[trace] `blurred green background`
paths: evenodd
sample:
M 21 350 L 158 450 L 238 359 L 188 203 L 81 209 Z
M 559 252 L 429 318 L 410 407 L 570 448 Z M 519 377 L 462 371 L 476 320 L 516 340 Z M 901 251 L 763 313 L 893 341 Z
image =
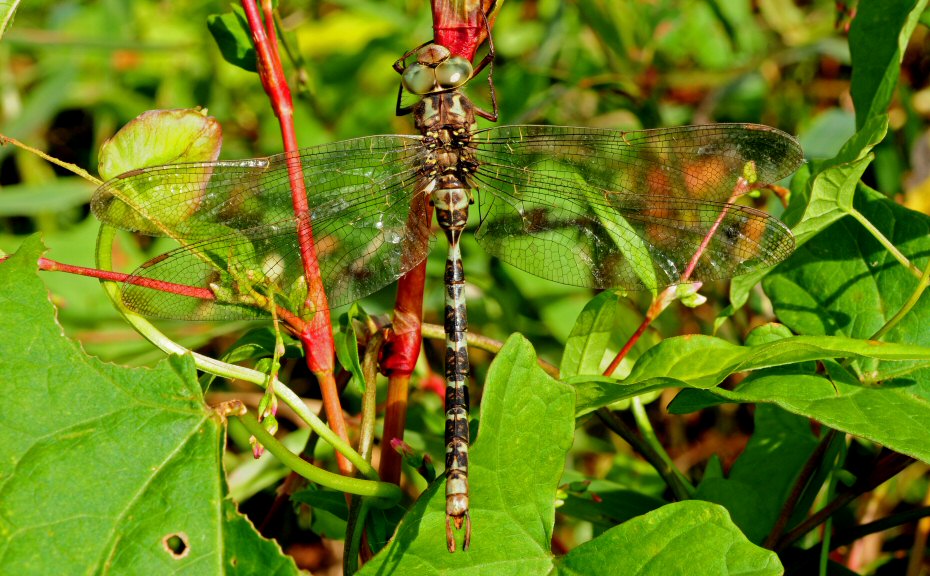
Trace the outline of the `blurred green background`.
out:
M 854 129 L 848 94 L 848 50 L 834 1 L 641 0 L 505 1 L 493 33 L 498 55 L 494 70 L 502 123 L 549 123 L 630 129 L 725 121 L 763 122 L 800 135 L 809 158 L 829 157 Z M 114 1 L 102 2 L 25 2 L 0 44 L 0 131 L 94 172 L 99 145 L 129 120 L 148 109 L 204 106 L 223 125 L 223 159 L 270 155 L 281 150 L 278 126 L 256 76 L 224 62 L 206 26 L 207 16 L 229 10 L 225 2 L 169 3 Z M 297 130 L 302 147 L 376 133 L 411 132 L 411 120 L 393 116 L 398 77 L 390 65 L 399 55 L 429 38 L 432 18 L 426 1 L 281 3 L 287 45 L 300 57 L 301 67 L 287 66 L 295 85 Z M 86 208 L 93 187 L 27 153 L 5 145 L 0 152 L 0 249 L 13 251 L 24 235 L 40 230 L 50 247 L 49 257 L 71 263 L 91 265 L 96 224 Z M 471 240 L 464 246 L 471 285 L 471 324 L 475 330 L 500 339 L 514 331 L 525 332 L 553 362 L 573 319 L 591 294 L 531 278 L 489 260 Z M 90 352 L 125 362 L 150 361 L 161 356 L 122 325 L 93 280 L 46 274 L 67 331 L 82 340 Z M 925 86 L 903 86 L 895 117 L 897 136 L 881 149 L 873 178 L 881 190 L 893 195 L 904 191 L 898 173 L 910 164 L 907 141 L 922 135 L 929 95 Z M 217 328 L 188 323 L 169 332 L 188 345 L 199 346 L 217 333 Z M 437 254 L 432 265 L 426 317 L 436 322 L 441 300 L 437 284 L 442 256 Z M 391 289 L 367 306 L 374 311 L 390 309 Z M 487 101 L 486 84 L 474 81 L 471 92 L 478 101 Z M 927 67 L 926 53 L 914 57 L 915 77 Z M 665 335 L 679 330 L 673 314 L 663 329 Z M 242 326 L 223 326 L 220 332 L 236 330 Z M 927 34 L 920 28 L 914 43 Z
M 834 0 L 505 0 L 493 31 L 497 55 L 494 72 L 502 124 L 543 123 L 633 129 L 715 122 L 763 122 L 799 136 L 808 159 L 831 157 L 855 130 L 849 94 L 850 66 L 844 27 L 848 17 Z M 98 147 L 125 123 L 148 109 L 203 107 L 223 125 L 223 159 L 268 155 L 282 151 L 278 126 L 257 76 L 224 62 L 207 28 L 207 16 L 228 11 L 229 3 L 111 0 L 99 2 L 23 2 L 12 25 L 0 41 L 0 132 L 95 173 Z M 431 37 L 431 17 L 426 0 L 280 2 L 284 36 L 301 64 L 285 61 L 294 92 L 298 136 L 301 147 L 379 133 L 412 133 L 412 120 L 393 115 L 399 78 L 390 66 L 400 55 Z M 41 231 L 52 259 L 91 267 L 97 226 L 87 207 L 94 186 L 10 145 L 0 148 L 0 249 L 13 252 L 26 235 Z M 574 320 L 593 293 L 537 279 L 489 259 L 468 235 L 463 246 L 468 277 L 469 330 L 500 340 L 519 330 L 531 340 L 541 356 L 556 364 Z M 930 84 L 930 42 L 926 26 L 919 26 L 906 50 L 901 80 L 891 112 L 891 134 L 876 150 L 877 158 L 865 176 L 867 184 L 920 210 L 930 206 Z M 124 324 L 94 279 L 44 273 L 66 332 L 93 354 L 122 363 L 151 363 L 164 356 Z M 683 470 L 707 459 L 708 445 L 689 444 L 689 427 L 717 427 L 716 451 L 725 462 L 739 451 L 725 440 L 746 429 L 745 408 L 720 407 L 713 422 L 698 422 L 703 416 L 665 418 L 664 437 Z M 648 466 L 621 453 L 604 460 L 587 456 L 617 449 L 595 434 L 576 437 L 577 467 L 594 477 L 612 467 L 611 478 L 647 495 L 660 496 L 664 487 Z M 672 308 L 633 350 L 632 359 L 664 335 L 712 332 L 714 319 L 726 304 L 726 283 L 704 287 L 710 304 L 695 310 Z M 217 355 L 230 345 L 247 324 L 161 323 L 167 333 L 186 346 Z M 720 329 L 721 336 L 739 340 L 754 326 L 768 319 L 764 296 L 759 295 Z M 425 310 L 426 322 L 441 323 L 443 249 L 431 255 Z M 438 446 L 442 424 L 439 398 L 425 397 L 411 416 L 411 429 L 425 431 Z M 618 348 L 639 323 L 649 295 L 638 294 L 627 300 L 613 337 Z M 387 312 L 393 304 L 393 286 L 365 301 L 369 312 Z M 158 246 L 139 241 L 127 244 L 130 260 L 152 257 Z M 433 371 L 441 370 L 441 343 L 424 347 Z M 481 382 L 490 357 L 477 351 L 472 356 L 477 382 Z M 478 103 L 488 102 L 483 78 L 468 89 Z M 757 202 L 778 213 L 778 201 L 763 198 Z

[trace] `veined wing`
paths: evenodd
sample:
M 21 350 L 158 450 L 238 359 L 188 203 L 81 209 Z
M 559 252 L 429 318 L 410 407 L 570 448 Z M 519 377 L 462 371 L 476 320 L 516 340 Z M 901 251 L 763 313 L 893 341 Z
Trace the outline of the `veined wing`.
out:
M 354 301 L 394 281 L 426 256 L 430 245 L 425 204 L 416 172 L 421 151 L 416 137 L 380 136 L 353 140 L 258 160 L 175 165 L 131 172 L 104 185 L 94 197 L 94 209 L 106 221 L 149 234 L 169 235 L 182 246 L 147 262 L 123 286 L 123 300 L 131 309 L 148 316 L 187 319 L 237 319 L 266 315 L 254 302 L 264 295 L 297 305 L 305 293 L 286 163 L 299 161 L 303 169 L 315 244 L 323 282 L 331 307 Z M 205 300 L 158 291 L 141 278 L 209 288 L 217 299 Z
M 724 124 L 631 132 L 555 126 L 504 126 L 478 132 L 471 141 L 479 166 L 475 179 L 478 184 L 482 225 L 475 236 L 488 252 L 515 266 L 545 278 L 567 284 L 601 288 L 656 289 L 681 282 L 681 276 L 716 221 L 721 219 L 688 281 L 704 281 L 730 277 L 779 262 L 790 254 L 794 245 L 792 235 L 779 221 L 760 211 L 726 202 L 734 194 L 739 176 L 753 172 L 758 184 L 774 182 L 792 173 L 804 159 L 796 139 L 764 125 Z
M 365 202 L 413 179 L 424 149 L 418 136 L 389 135 L 353 139 L 263 158 L 157 166 L 130 171 L 108 181 L 95 192 L 90 207 L 98 219 L 119 228 L 154 236 L 168 236 L 184 244 L 215 236 L 216 225 L 236 230 L 244 230 L 282 221 L 294 217 L 288 171 L 288 163 L 298 163 L 302 170 L 310 208 L 328 213 L 340 211 L 351 205 Z

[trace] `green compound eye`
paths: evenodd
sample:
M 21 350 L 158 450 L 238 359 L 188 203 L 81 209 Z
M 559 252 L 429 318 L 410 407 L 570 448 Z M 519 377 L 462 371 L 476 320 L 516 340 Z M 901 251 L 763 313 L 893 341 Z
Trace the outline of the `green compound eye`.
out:
M 462 85 L 470 79 L 473 70 L 472 66 L 468 60 L 460 56 L 454 56 L 443 62 L 436 67 L 435 75 L 439 85 L 443 88 L 454 88 Z
M 432 91 L 436 82 L 436 76 L 433 69 L 418 63 L 414 63 L 407 67 L 402 74 L 402 82 L 404 86 L 410 93 L 418 95 L 426 94 Z

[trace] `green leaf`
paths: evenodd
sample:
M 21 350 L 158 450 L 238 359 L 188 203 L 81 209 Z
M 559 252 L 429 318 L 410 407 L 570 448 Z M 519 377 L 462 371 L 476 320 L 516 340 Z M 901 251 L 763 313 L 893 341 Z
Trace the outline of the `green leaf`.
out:
M 592 574 L 625 576 L 630 574 L 663 576 L 677 574 L 720 576 L 726 575 L 755 576 L 784 574 L 776 553 L 757 546 L 748 541 L 733 523 L 725 509 L 715 504 L 693 500 L 668 505 L 615 527 L 596 538 L 576 548 L 558 561 L 558 575 L 585 575 Z
M 695 498 L 717 503 L 727 508 L 734 522 L 752 542 L 760 543 L 771 530 L 800 471 L 818 443 L 812 432 L 809 420 L 772 406 L 763 404 L 757 407 L 754 416 L 754 432 L 745 449 L 731 468 L 729 476 L 725 478 L 705 476 L 695 493 Z
M 903 55 L 911 35 L 927 4 L 927 0 L 883 0 L 879 2 L 861 2 L 851 26 L 849 34 L 850 53 L 852 61 L 852 76 L 850 89 L 856 111 L 857 126 L 862 126 L 874 117 L 885 113 L 895 92 Z
M 669 412 L 686 413 L 713 403 L 729 402 L 772 403 L 796 414 L 815 419 L 832 428 L 877 442 L 891 449 L 930 463 L 930 448 L 926 440 L 927 427 L 930 422 L 930 403 L 918 386 L 892 382 L 876 387 L 862 386 L 835 362 L 826 362 L 830 377 L 803 371 L 793 371 L 785 369 L 760 372 L 749 377 L 733 391 L 717 388 L 701 391 L 684 389 L 669 406 Z
M 248 22 L 241 7 L 233 6 L 233 11 L 219 15 L 212 15 L 207 17 L 207 25 L 224 59 L 231 64 L 250 72 L 257 72 L 257 55 L 253 45 Z
M 293 561 L 282 555 L 276 544 L 262 539 L 227 496 L 220 462 L 224 436 L 219 418 L 204 406 L 191 357 L 172 357 L 151 369 L 127 369 L 86 356 L 78 346 L 63 337 L 45 288 L 35 272 L 42 245 L 32 236 L 0 269 L 0 392 L 5 404 L 0 414 L 0 486 L 0 563 L 8 573 L 41 575 L 71 573 L 297 574 Z
M 445 547 L 445 502 L 442 479 L 432 484 L 402 521 L 393 540 L 360 574 L 402 573 L 431 574 L 448 573 L 451 569 L 494 574 L 676 574 L 776 574 L 781 569 L 776 556 L 747 542 L 720 506 L 696 501 L 665 506 L 615 528 L 557 560 L 550 551 L 554 515 L 554 501 L 566 452 L 573 441 L 572 390 L 547 376 L 538 366 L 532 347 L 521 335 L 511 336 L 490 367 L 483 395 L 480 435 L 470 451 L 472 543 L 469 553 L 448 554 Z M 689 571 L 675 570 L 683 562 L 689 563 Z M 533 429 L 533 434 L 513 432 Z
M 793 188 L 791 204 L 786 212 L 786 216 L 801 213 L 800 221 L 792 227 L 798 248 L 811 238 L 850 212 L 853 204 L 853 195 L 860 178 L 873 159 L 871 151 L 885 136 L 888 126 L 888 115 L 881 115 L 870 119 L 865 126 L 850 138 L 835 157 L 817 166 L 811 178 L 805 181 L 805 187 L 800 190 Z M 734 307 L 740 307 L 747 301 L 750 289 L 771 272 L 792 264 L 790 260 L 775 268 L 762 269 L 733 279 L 731 286 L 731 302 Z
M 11 25 L 18 5 L 19 5 L 19 0 L 5 0 L 0 3 L 0 38 L 2 38 L 3 34 Z
M 619 297 L 616 292 L 608 290 L 600 294 L 589 302 L 579 316 L 566 343 L 560 367 L 560 374 L 564 378 L 585 374 L 599 374 L 606 350 L 613 331 Z
M 779 269 L 768 277 L 763 287 L 770 296 L 779 319 L 796 333 L 810 335 L 827 335 L 869 339 L 904 306 L 917 285 L 917 279 L 905 269 L 854 219 L 845 219 L 837 223 L 798 250 L 792 259 L 792 266 Z M 899 205 L 863 188 L 855 207 L 905 255 L 921 267 L 925 266 L 930 247 L 930 218 Z M 915 358 L 910 362 L 883 362 L 877 356 L 875 361 L 858 361 L 855 366 L 870 382 L 907 377 L 922 386 L 926 397 L 930 398 L 930 358 Z M 920 299 L 907 316 L 883 338 L 887 341 L 930 346 L 930 333 L 925 328 L 930 322 L 930 301 L 925 297 Z
M 357 303 L 352 305 L 349 311 L 339 316 L 339 329 L 334 335 L 335 348 L 338 360 L 343 367 L 351 372 L 357 386 L 364 390 L 367 385 L 358 352 L 358 340 L 355 330 L 353 320 L 364 320 L 367 316 Z
M 220 124 L 203 109 L 183 109 L 179 110 L 153 110 L 145 112 L 127 124 L 101 146 L 99 157 L 98 171 L 103 179 L 109 179 L 131 170 L 147 167 L 181 162 L 212 161 L 218 158 L 222 142 L 222 132 Z
M 536 574 L 549 572 L 553 562 L 550 546 L 555 517 L 554 500 L 567 451 L 571 445 L 574 427 L 573 395 L 570 388 L 550 378 L 539 366 L 531 345 L 519 334 L 509 339 L 490 366 L 482 398 L 480 434 L 469 451 L 472 536 L 469 553 L 448 554 L 445 541 L 445 511 L 444 478 L 435 481 L 403 519 L 392 542 L 364 567 L 362 574 L 398 573 L 437 574 L 452 569 L 492 571 L 496 574 Z M 532 434 L 517 432 L 533 430 Z
M 715 337 L 694 335 L 667 339 L 651 349 L 638 360 L 629 377 L 621 381 L 603 377 L 596 378 L 588 376 L 567 379 L 566 382 L 576 387 L 576 409 L 579 416 L 613 402 L 662 388 L 679 387 L 704 389 L 718 386 L 729 374 L 808 361 L 852 357 L 875 358 L 892 361 L 920 360 L 930 362 L 930 347 L 879 342 L 839 337 L 825 337 L 797 336 L 755 346 L 739 346 Z

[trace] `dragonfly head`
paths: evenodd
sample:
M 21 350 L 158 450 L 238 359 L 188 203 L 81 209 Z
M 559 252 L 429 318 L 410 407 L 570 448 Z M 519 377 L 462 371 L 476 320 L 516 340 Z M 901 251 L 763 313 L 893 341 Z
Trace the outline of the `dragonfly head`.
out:
M 448 49 L 440 45 L 432 43 L 422 47 L 417 53 L 417 61 L 404 69 L 402 73 L 402 82 L 405 89 L 415 95 L 423 95 L 435 92 L 451 90 L 459 87 L 466 83 L 471 77 L 473 70 L 471 63 L 465 58 L 460 56 L 452 56 Z

